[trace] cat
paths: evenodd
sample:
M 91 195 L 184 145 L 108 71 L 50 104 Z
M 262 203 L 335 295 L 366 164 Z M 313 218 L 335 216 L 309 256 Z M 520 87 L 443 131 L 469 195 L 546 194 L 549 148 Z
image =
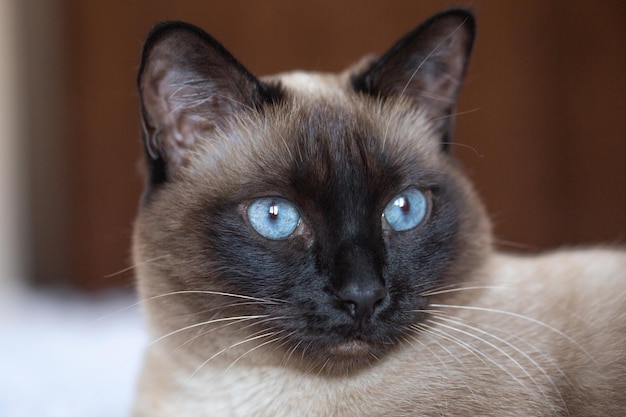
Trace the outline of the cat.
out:
M 368 57 L 339 75 L 293 72 L 256 79 L 222 45 L 198 28 L 182 22 L 166 22 L 155 27 L 145 43 L 138 77 L 145 148 L 146 186 L 135 226 L 133 250 L 139 293 L 154 340 L 147 349 L 134 412 L 141 417 L 176 416 L 620 416 L 626 414 L 626 252 L 620 248 L 562 250 L 535 256 L 506 254 L 494 249 L 491 225 L 481 201 L 451 153 L 454 109 L 475 37 L 475 18 L 467 9 L 449 9 L 429 18 L 378 58 Z

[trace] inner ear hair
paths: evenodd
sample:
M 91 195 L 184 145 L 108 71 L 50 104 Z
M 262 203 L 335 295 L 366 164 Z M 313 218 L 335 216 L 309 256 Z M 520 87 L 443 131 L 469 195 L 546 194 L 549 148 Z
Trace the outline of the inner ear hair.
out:
M 141 103 L 145 147 L 149 160 L 161 162 L 163 173 L 157 177 L 162 181 L 172 177 L 187 161 L 189 152 L 198 141 L 208 137 L 216 128 L 225 127 L 230 119 L 239 111 L 257 106 L 264 89 L 259 81 L 251 74 L 219 43 L 199 28 L 183 22 L 165 22 L 155 27 L 145 43 L 138 80 Z

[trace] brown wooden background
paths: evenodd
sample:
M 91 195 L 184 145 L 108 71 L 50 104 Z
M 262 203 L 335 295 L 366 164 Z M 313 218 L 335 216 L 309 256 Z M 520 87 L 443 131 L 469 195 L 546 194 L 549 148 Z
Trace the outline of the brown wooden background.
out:
M 89 289 L 129 284 L 132 272 L 114 274 L 129 265 L 129 238 L 140 192 L 138 101 L 134 83 L 143 38 L 156 21 L 179 18 L 201 26 L 227 46 L 251 71 L 260 75 L 295 68 L 326 71 L 340 70 L 367 52 L 382 52 L 396 39 L 432 13 L 455 4 L 473 7 L 478 17 L 478 41 L 461 100 L 455 142 L 465 145 L 453 148 L 476 183 L 496 223 L 497 236 L 507 248 L 531 250 L 590 242 L 625 242 L 626 225 L 626 4 L 623 0 L 499 1 L 335 1 L 302 2 L 291 0 L 249 1 L 232 0 L 212 1 L 135 0 L 126 2 L 63 0 L 56 11 L 61 37 L 55 63 L 61 72 L 44 84 L 56 92 L 48 104 L 62 119 L 53 125 L 59 142 L 46 148 L 33 136 L 31 180 L 32 198 L 32 276 L 36 282 L 62 282 Z M 57 158 L 51 171 L 47 157 Z

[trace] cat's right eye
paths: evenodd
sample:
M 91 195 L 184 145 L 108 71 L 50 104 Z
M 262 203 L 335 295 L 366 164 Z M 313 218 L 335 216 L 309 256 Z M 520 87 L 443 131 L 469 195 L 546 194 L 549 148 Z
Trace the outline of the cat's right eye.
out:
M 247 211 L 248 220 L 254 229 L 261 235 L 269 239 L 276 240 L 284 239 L 292 235 L 300 223 L 300 214 L 296 206 L 284 199 L 280 198 L 261 198 L 254 201 L 248 206 Z

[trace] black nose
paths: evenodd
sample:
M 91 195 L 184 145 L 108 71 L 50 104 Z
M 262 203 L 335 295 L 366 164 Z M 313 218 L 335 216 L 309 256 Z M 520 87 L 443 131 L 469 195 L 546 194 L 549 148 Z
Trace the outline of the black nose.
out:
M 346 241 L 339 248 L 336 253 L 331 277 L 335 295 L 341 302 L 341 308 L 349 312 L 355 322 L 360 323 L 371 318 L 386 296 L 385 284 L 382 272 L 382 259 L 375 249 L 364 244 L 356 244 L 351 241 Z
M 386 292 L 384 286 L 377 280 L 369 280 L 362 282 L 353 279 L 347 283 L 342 289 L 337 292 L 337 296 L 343 301 L 351 316 L 358 322 L 369 319 L 374 313 L 376 309 L 385 298 Z

